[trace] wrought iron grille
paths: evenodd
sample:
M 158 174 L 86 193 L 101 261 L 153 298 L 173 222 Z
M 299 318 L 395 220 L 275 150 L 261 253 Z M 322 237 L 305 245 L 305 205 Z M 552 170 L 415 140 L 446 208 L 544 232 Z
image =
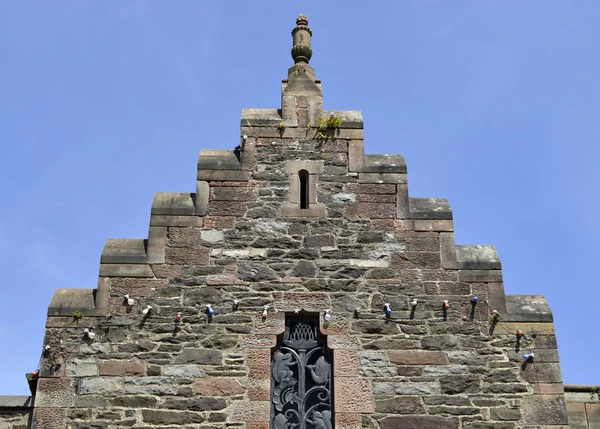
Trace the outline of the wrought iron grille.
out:
M 332 375 L 331 354 L 319 332 L 319 317 L 297 316 L 287 316 L 286 321 L 286 327 L 284 337 L 273 354 L 271 367 L 272 371 L 271 386 L 271 420 L 273 429 L 331 429 L 333 425 L 332 406 Z

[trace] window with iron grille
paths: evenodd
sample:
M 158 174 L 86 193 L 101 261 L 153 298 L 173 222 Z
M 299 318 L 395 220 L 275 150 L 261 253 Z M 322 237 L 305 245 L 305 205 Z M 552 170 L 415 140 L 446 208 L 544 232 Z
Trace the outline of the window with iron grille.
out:
M 271 427 L 275 429 L 331 429 L 333 425 L 332 389 L 333 385 L 331 352 L 327 348 L 325 338 L 319 333 L 319 315 L 314 316 L 287 316 L 285 334 L 273 353 L 271 367 L 272 372 L 271 383 Z

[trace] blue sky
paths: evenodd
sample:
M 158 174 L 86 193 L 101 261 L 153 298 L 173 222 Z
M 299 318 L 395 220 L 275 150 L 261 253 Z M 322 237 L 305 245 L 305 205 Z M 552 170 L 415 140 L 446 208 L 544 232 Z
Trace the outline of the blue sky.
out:
M 545 294 L 554 313 L 565 383 L 600 384 L 596 358 L 600 350 L 600 337 L 597 332 L 600 295 L 595 269 L 599 266 L 598 198 L 600 141 L 600 60 L 596 52 L 600 33 L 600 4 L 596 1 L 550 2 L 450 1 L 273 1 L 231 2 L 87 1 L 23 2 L 0 2 L 0 142 L 2 149 L 0 231 L 0 375 L 0 394 L 28 394 L 24 373 L 36 369 L 41 351 L 46 310 L 55 288 L 96 288 L 100 254 L 106 238 L 146 238 L 153 193 L 159 191 L 194 192 L 197 154 L 201 148 L 234 148 L 239 142 L 239 120 L 242 107 L 280 108 L 280 83 L 291 63 L 291 31 L 298 13 L 306 13 L 314 33 L 312 64 L 323 83 L 325 109 L 362 110 L 365 121 L 365 146 L 368 153 L 402 153 L 408 160 L 410 195 L 448 198 L 454 212 L 457 244 L 495 244 L 502 259 L 506 293 Z

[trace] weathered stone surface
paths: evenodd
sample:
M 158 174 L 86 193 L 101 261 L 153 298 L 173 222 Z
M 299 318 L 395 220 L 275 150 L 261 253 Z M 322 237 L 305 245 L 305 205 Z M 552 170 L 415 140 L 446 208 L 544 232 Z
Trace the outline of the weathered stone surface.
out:
M 163 401 L 162 407 L 169 409 L 199 411 L 221 410 L 227 406 L 226 400 L 222 398 L 202 397 L 197 397 L 189 399 L 172 398 L 168 398 Z
M 213 378 L 205 378 L 197 379 L 195 383 L 195 390 L 196 394 L 206 396 L 229 396 L 243 394 L 245 390 L 236 379 L 223 377 L 217 377 Z
M 143 421 L 150 424 L 159 425 L 183 425 L 197 423 L 202 423 L 205 419 L 200 414 L 193 412 L 188 412 L 184 411 L 180 412 L 176 411 L 150 410 L 142 410 Z
M 205 377 L 206 375 L 205 371 L 201 367 L 197 365 L 168 365 L 163 368 L 163 372 L 165 376 L 169 376 L 190 377 L 192 378 Z
M 444 352 L 424 351 L 395 351 L 389 353 L 390 362 L 401 365 L 440 365 L 447 364 L 448 360 L 446 355 Z
M 79 359 L 75 358 L 67 361 L 67 368 L 66 372 L 68 377 L 92 377 L 98 375 L 98 366 L 94 358 L 85 358 Z
M 232 403 L 231 421 L 238 422 L 268 422 L 270 413 L 270 405 L 268 401 L 236 401 Z
M 270 268 L 266 265 L 261 263 L 255 262 L 240 262 L 238 265 L 238 276 L 240 280 L 249 281 L 254 281 L 258 282 L 263 281 L 275 280 L 279 278 L 275 272 Z
M 523 417 L 526 424 L 533 425 L 568 425 L 568 419 L 567 411 L 563 396 L 557 395 L 532 395 L 523 397 L 522 401 L 523 405 Z
M 105 361 L 104 360 L 99 362 L 99 376 L 131 376 L 146 375 L 147 370 L 146 363 L 141 362 L 113 360 Z
M 223 355 L 221 351 L 213 350 L 197 349 L 193 349 L 185 349 L 179 354 L 175 360 L 175 364 L 187 364 L 210 365 L 218 365 L 222 364 Z
M 348 412 L 369 413 L 374 412 L 373 392 L 370 380 L 364 378 L 354 377 L 344 377 L 342 378 L 334 378 L 334 391 L 336 407 L 336 411 L 343 412 Z
M 396 397 L 381 399 L 377 397 L 376 402 L 375 411 L 379 413 L 394 414 L 420 414 L 424 413 L 424 409 L 420 402 L 419 397 L 414 397 L 407 396 L 403 397 Z
M 424 429 L 459 429 L 459 420 L 455 418 L 446 418 L 431 416 L 387 416 L 381 420 L 380 425 L 381 429 L 415 428 Z
M 83 378 L 78 380 L 77 387 L 77 395 L 84 395 L 89 394 L 98 395 L 110 395 L 118 393 L 123 386 L 121 378 Z

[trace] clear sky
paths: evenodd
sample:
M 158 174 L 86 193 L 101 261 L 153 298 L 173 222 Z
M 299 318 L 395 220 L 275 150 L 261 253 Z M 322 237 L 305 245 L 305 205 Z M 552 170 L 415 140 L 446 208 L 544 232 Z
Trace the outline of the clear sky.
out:
M 42 347 L 46 310 L 55 288 L 96 288 L 101 250 L 107 238 L 146 238 L 152 197 L 156 191 L 194 192 L 197 154 L 201 148 L 234 148 L 239 142 L 239 120 L 242 107 L 280 108 L 280 84 L 292 62 L 290 32 L 299 13 L 306 13 L 314 35 L 312 64 L 323 83 L 325 109 L 362 110 L 365 121 L 365 146 L 368 153 L 401 153 L 407 158 L 411 196 L 448 198 L 454 213 L 457 244 L 495 244 L 502 261 L 506 293 L 544 294 L 554 311 L 564 382 L 600 385 L 597 357 L 600 352 L 598 270 L 600 263 L 598 222 L 600 171 L 600 61 L 598 53 L 600 4 L 597 0 L 560 2 L 536 1 L 264 1 L 17 1 L 0 1 L 0 139 L 1 149 L 0 256 L 0 394 L 28 394 L 24 373 L 37 368 Z

